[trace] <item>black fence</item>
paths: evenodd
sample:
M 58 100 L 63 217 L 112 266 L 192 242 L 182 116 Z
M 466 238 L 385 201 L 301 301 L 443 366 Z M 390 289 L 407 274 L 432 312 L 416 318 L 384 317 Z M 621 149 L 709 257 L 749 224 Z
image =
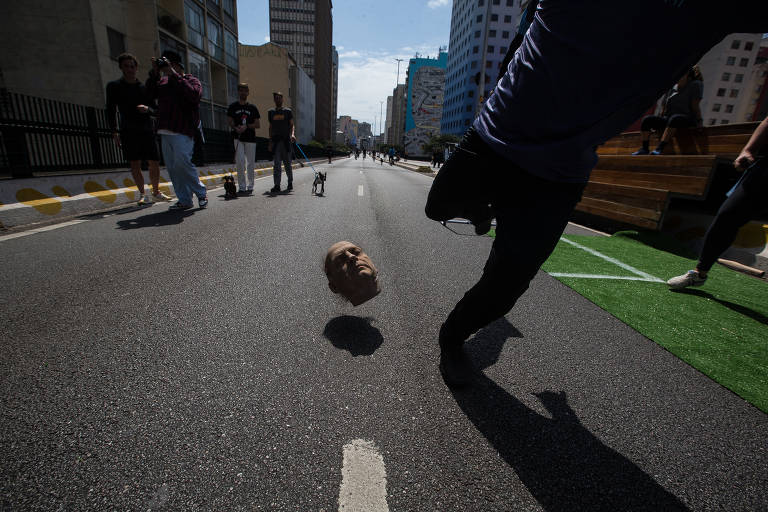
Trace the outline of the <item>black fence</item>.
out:
M 107 121 L 106 110 L 13 93 L 2 90 L 0 94 L 0 176 L 19 178 L 32 177 L 34 172 L 52 172 L 77 170 L 126 168 L 127 164 L 121 151 L 114 142 Z M 205 144 L 196 144 L 195 161 L 197 165 L 233 162 L 234 156 L 233 142 L 229 132 L 203 127 Z M 268 159 L 272 156 L 268 151 L 266 138 L 260 138 L 257 142 L 257 159 Z M 309 158 L 328 155 L 324 149 L 309 146 L 302 147 Z

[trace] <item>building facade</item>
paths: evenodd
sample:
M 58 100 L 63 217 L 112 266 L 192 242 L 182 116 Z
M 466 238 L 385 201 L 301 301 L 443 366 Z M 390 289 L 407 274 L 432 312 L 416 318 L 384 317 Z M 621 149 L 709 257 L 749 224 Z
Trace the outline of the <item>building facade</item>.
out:
M 29 4 L 21 2 L 3 2 L 0 20 L 0 69 L 7 89 L 12 92 L 95 107 L 105 107 L 105 84 L 120 77 L 117 60 L 119 53 L 133 53 L 139 61 L 139 79 L 145 79 L 151 64 L 151 58 L 170 48 L 180 54 L 187 72 L 199 78 L 203 86 L 203 96 L 200 106 L 201 119 L 204 127 L 226 129 L 226 106 L 237 98 L 238 69 L 237 32 L 237 6 L 235 0 L 208 1 L 196 0 L 80 0 L 67 3 L 66 9 L 57 0 L 40 0 L 32 10 Z
M 391 126 L 391 139 L 390 144 L 395 146 L 402 147 L 404 146 L 405 121 L 407 104 L 407 84 L 398 84 L 393 91 Z
M 725 124 L 751 121 L 763 86 L 764 77 L 760 76 L 763 70 L 757 61 L 762 39 L 762 34 L 730 34 L 702 57 L 699 64 L 703 77 L 704 93 L 701 103 L 702 118 L 705 125 Z
M 384 142 L 391 145 L 391 137 L 392 115 L 392 105 L 393 97 L 388 95 L 387 100 L 385 124 Z
M 269 0 L 270 29 L 270 41 L 289 50 L 296 60 L 297 64 L 314 80 L 316 88 L 315 138 L 326 141 L 330 140 L 333 133 L 335 118 L 332 117 L 333 99 L 332 6 L 331 0 Z
M 240 79 L 249 84 L 250 93 L 249 100 L 259 109 L 261 116 L 260 128 L 255 131 L 258 137 L 268 137 L 267 111 L 274 107 L 273 92 L 283 92 L 284 106 L 291 108 L 294 115 L 295 132 L 298 142 L 305 145 L 313 139 L 315 126 L 315 100 L 316 94 L 314 81 L 301 68 L 288 50 L 272 43 L 256 46 L 240 45 Z
M 332 107 L 331 111 L 332 131 L 336 132 L 336 122 L 338 114 L 338 53 L 335 46 L 332 46 L 332 90 L 331 101 Z
M 427 154 L 422 147 L 433 136 L 440 134 L 443 103 L 443 94 L 445 83 L 445 74 L 448 56 L 447 52 L 441 51 L 436 59 L 428 58 L 414 58 L 410 59 L 407 71 L 407 93 L 404 135 L 404 145 L 406 154 L 410 156 L 426 156 Z
M 527 4 L 527 0 L 454 0 L 452 9 L 449 54 L 446 70 L 445 97 L 441 123 L 441 132 L 461 135 L 470 126 L 483 100 L 495 86 L 501 63 L 507 51 L 508 46 L 514 38 L 522 12 Z

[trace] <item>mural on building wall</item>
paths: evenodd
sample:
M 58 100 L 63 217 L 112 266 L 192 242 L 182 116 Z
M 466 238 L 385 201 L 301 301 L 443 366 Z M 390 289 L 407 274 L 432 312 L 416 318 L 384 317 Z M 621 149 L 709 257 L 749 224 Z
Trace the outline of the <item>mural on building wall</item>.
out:
M 428 142 L 431 136 L 439 135 L 442 112 L 443 94 L 443 89 L 445 78 L 445 70 L 437 67 L 422 67 L 415 72 L 411 94 L 412 115 L 415 127 L 405 133 L 405 150 L 409 156 L 427 156 L 421 146 Z

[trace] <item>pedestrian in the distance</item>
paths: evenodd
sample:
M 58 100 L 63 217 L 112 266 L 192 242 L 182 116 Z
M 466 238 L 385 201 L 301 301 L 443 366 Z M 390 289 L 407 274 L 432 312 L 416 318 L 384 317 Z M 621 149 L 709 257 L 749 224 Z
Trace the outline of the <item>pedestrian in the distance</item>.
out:
M 275 108 L 268 110 L 269 132 L 269 151 L 273 152 L 274 160 L 274 166 L 273 173 L 274 185 L 270 192 L 275 195 L 281 192 L 280 187 L 282 170 L 280 166 L 284 166 L 288 181 L 286 191 L 292 191 L 293 175 L 291 165 L 291 145 L 296 142 L 295 133 L 295 128 L 291 109 L 283 107 L 283 94 L 278 91 L 273 93 Z
M 158 101 L 158 133 L 161 137 L 163 156 L 178 199 L 177 203 L 171 206 L 170 210 L 185 210 L 193 207 L 192 197 L 196 194 L 200 209 L 208 205 L 207 188 L 200 182 L 197 170 L 192 161 L 195 132 L 199 130 L 199 104 L 203 88 L 197 78 L 189 74 L 185 74 L 180 55 L 172 50 L 163 52 L 161 59 L 152 59 L 153 66 L 146 84 L 149 95 Z
M 254 186 L 254 181 L 256 146 L 256 137 L 255 130 L 260 127 L 260 114 L 256 106 L 248 102 L 249 88 L 247 83 L 239 83 L 238 88 L 238 101 L 233 102 L 229 107 L 227 113 L 229 126 L 232 130 L 234 140 L 235 158 L 238 181 L 238 192 L 245 194 L 251 194 Z
M 123 151 L 126 159 L 129 163 L 134 180 L 138 189 L 140 205 L 150 204 L 154 201 L 167 201 L 171 198 L 159 190 L 159 155 L 151 116 L 153 109 L 149 106 L 151 102 L 147 94 L 145 85 L 137 78 L 138 60 L 132 54 L 124 53 L 118 56 L 118 64 L 123 76 L 119 79 L 108 83 L 106 89 L 106 110 L 108 123 L 116 143 Z M 148 161 L 150 182 L 152 187 L 152 195 L 146 190 L 141 165 L 142 160 Z M 120 112 L 120 121 L 119 132 L 116 117 L 116 111 Z

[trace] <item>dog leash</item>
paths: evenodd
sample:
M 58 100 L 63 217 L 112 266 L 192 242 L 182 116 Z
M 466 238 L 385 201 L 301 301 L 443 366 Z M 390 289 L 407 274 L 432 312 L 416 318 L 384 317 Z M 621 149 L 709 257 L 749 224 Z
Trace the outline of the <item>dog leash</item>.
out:
M 299 142 L 294 142 L 294 143 L 299 150 L 306 161 L 308 163 L 315 173 L 317 175 L 318 173 L 307 157 L 302 149 L 298 143 Z

